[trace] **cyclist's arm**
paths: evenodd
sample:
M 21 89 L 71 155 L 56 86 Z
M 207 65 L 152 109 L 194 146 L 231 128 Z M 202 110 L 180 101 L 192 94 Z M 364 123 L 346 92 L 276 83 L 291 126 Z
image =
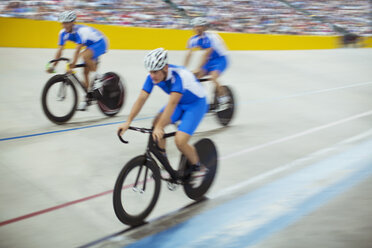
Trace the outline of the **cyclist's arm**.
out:
M 211 48 L 207 48 L 206 47 L 205 52 L 202 57 L 198 68 L 199 70 L 205 65 L 208 60 L 208 59 L 213 51 L 214 50 L 210 47 Z
M 159 128 L 163 129 L 169 122 L 170 124 L 171 117 L 182 96 L 182 94 L 178 92 L 171 92 L 170 97 L 168 103 L 165 108 L 159 119 L 155 128 Z
M 184 62 L 184 66 L 187 67 L 190 61 L 192 54 L 193 51 L 191 47 L 190 49 L 188 49 Z
M 46 72 L 48 73 L 52 73 L 55 72 L 55 68 L 59 61 L 56 61 L 52 63 L 48 63 L 46 68 Z M 62 46 L 61 44 L 58 48 L 54 59 L 56 60 L 60 58 L 62 54 L 62 52 L 64 48 L 63 44 Z
M 63 49 L 64 49 L 64 46 L 62 45 L 60 45 L 57 50 L 55 57 L 55 59 L 59 59 L 61 57 Z M 55 67 L 58 63 L 60 61 L 57 61 L 53 63 L 53 67 Z

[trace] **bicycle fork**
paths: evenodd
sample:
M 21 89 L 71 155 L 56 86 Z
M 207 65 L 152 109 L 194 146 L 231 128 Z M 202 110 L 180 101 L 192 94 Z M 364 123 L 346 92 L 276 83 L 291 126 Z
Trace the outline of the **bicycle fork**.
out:
M 60 86 L 57 94 L 57 101 L 63 101 L 65 99 L 66 95 L 66 84 L 68 84 L 64 81 L 63 81 Z
M 147 179 L 148 172 L 149 168 L 146 166 L 146 162 L 142 165 L 141 165 L 137 175 L 136 178 L 135 182 L 132 188 L 132 189 L 134 192 L 138 192 L 142 194 L 145 192 L 146 188 L 146 184 L 149 179 Z M 142 181 L 140 181 L 140 178 L 143 167 L 145 167 L 145 172 L 144 177 Z M 141 184 L 143 181 L 143 185 L 142 189 L 139 189 L 138 186 L 139 182 Z

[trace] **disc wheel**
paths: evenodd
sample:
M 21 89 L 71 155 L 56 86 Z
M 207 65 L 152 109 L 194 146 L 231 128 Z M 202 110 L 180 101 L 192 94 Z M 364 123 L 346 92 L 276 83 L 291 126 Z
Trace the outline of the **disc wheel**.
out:
M 217 98 L 217 94 L 215 94 L 214 103 L 216 107 L 214 110 L 216 114 L 216 116 L 221 125 L 226 126 L 230 123 L 233 117 L 235 109 L 235 102 L 233 93 L 230 87 L 229 87 L 225 85 L 221 87 L 225 88 L 226 95 L 227 95 L 229 99 L 227 103 L 221 104 L 218 103 Z
M 193 200 L 197 200 L 201 199 L 208 190 L 213 182 L 217 171 L 218 160 L 217 159 L 217 152 L 216 148 L 214 144 L 210 139 L 205 138 L 200 140 L 196 143 L 194 145 L 197 151 L 201 163 L 207 168 L 207 172 L 203 177 L 199 179 L 202 182 L 196 185 L 192 182 L 191 177 L 185 179 L 184 190 L 187 196 Z M 181 163 L 180 168 L 183 168 L 185 171 L 190 170 L 191 164 L 182 154 L 181 159 Z
M 103 81 L 104 81 L 102 91 L 102 95 L 96 97 L 97 99 L 98 106 L 102 113 L 109 117 L 114 116 L 120 111 L 125 101 L 125 95 L 126 91 L 123 83 L 119 76 L 113 72 L 105 73 Z

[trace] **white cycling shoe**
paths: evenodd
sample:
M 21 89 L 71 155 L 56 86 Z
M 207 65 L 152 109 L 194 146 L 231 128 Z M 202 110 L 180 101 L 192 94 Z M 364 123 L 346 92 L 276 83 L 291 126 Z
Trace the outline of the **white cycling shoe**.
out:
M 206 174 L 207 174 L 209 169 L 204 165 L 202 163 L 201 165 L 196 167 L 197 168 L 193 168 L 193 171 L 191 175 L 190 182 L 190 183 L 193 187 L 194 188 L 200 187 L 200 186 L 202 183 Z
M 80 102 L 76 110 L 81 111 L 85 111 L 87 109 L 88 105 L 87 101 L 84 101 Z
M 228 95 L 225 95 L 217 97 L 217 100 L 219 104 L 226 104 L 230 101 L 230 97 Z
M 230 96 L 226 95 L 218 97 L 217 96 L 217 101 L 218 103 L 216 108 L 215 111 L 218 112 L 228 109 L 229 107 Z

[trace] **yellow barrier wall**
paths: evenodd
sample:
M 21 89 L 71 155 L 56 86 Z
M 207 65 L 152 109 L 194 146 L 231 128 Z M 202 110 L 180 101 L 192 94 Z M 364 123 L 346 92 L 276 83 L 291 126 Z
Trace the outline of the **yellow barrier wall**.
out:
M 152 28 L 141 28 L 117 26 L 113 25 L 85 24 L 94 27 L 102 32 L 108 37 L 110 44 L 110 49 L 132 49 L 145 50 L 163 47 L 169 50 L 184 50 L 189 37 L 193 34 L 191 30 L 158 29 Z M 250 34 L 238 33 L 230 33 L 220 32 L 221 37 L 225 40 L 227 47 L 231 50 L 286 50 L 309 49 L 330 49 L 339 47 L 339 36 L 314 36 L 280 35 Z M 0 18 L 0 47 L 7 47 L 47 48 L 57 48 L 58 33 L 61 29 L 61 24 L 57 22 L 11 18 Z M 372 47 L 371 39 L 366 39 L 365 43 L 368 47 Z M 71 48 L 75 46 L 70 43 L 66 48 Z

